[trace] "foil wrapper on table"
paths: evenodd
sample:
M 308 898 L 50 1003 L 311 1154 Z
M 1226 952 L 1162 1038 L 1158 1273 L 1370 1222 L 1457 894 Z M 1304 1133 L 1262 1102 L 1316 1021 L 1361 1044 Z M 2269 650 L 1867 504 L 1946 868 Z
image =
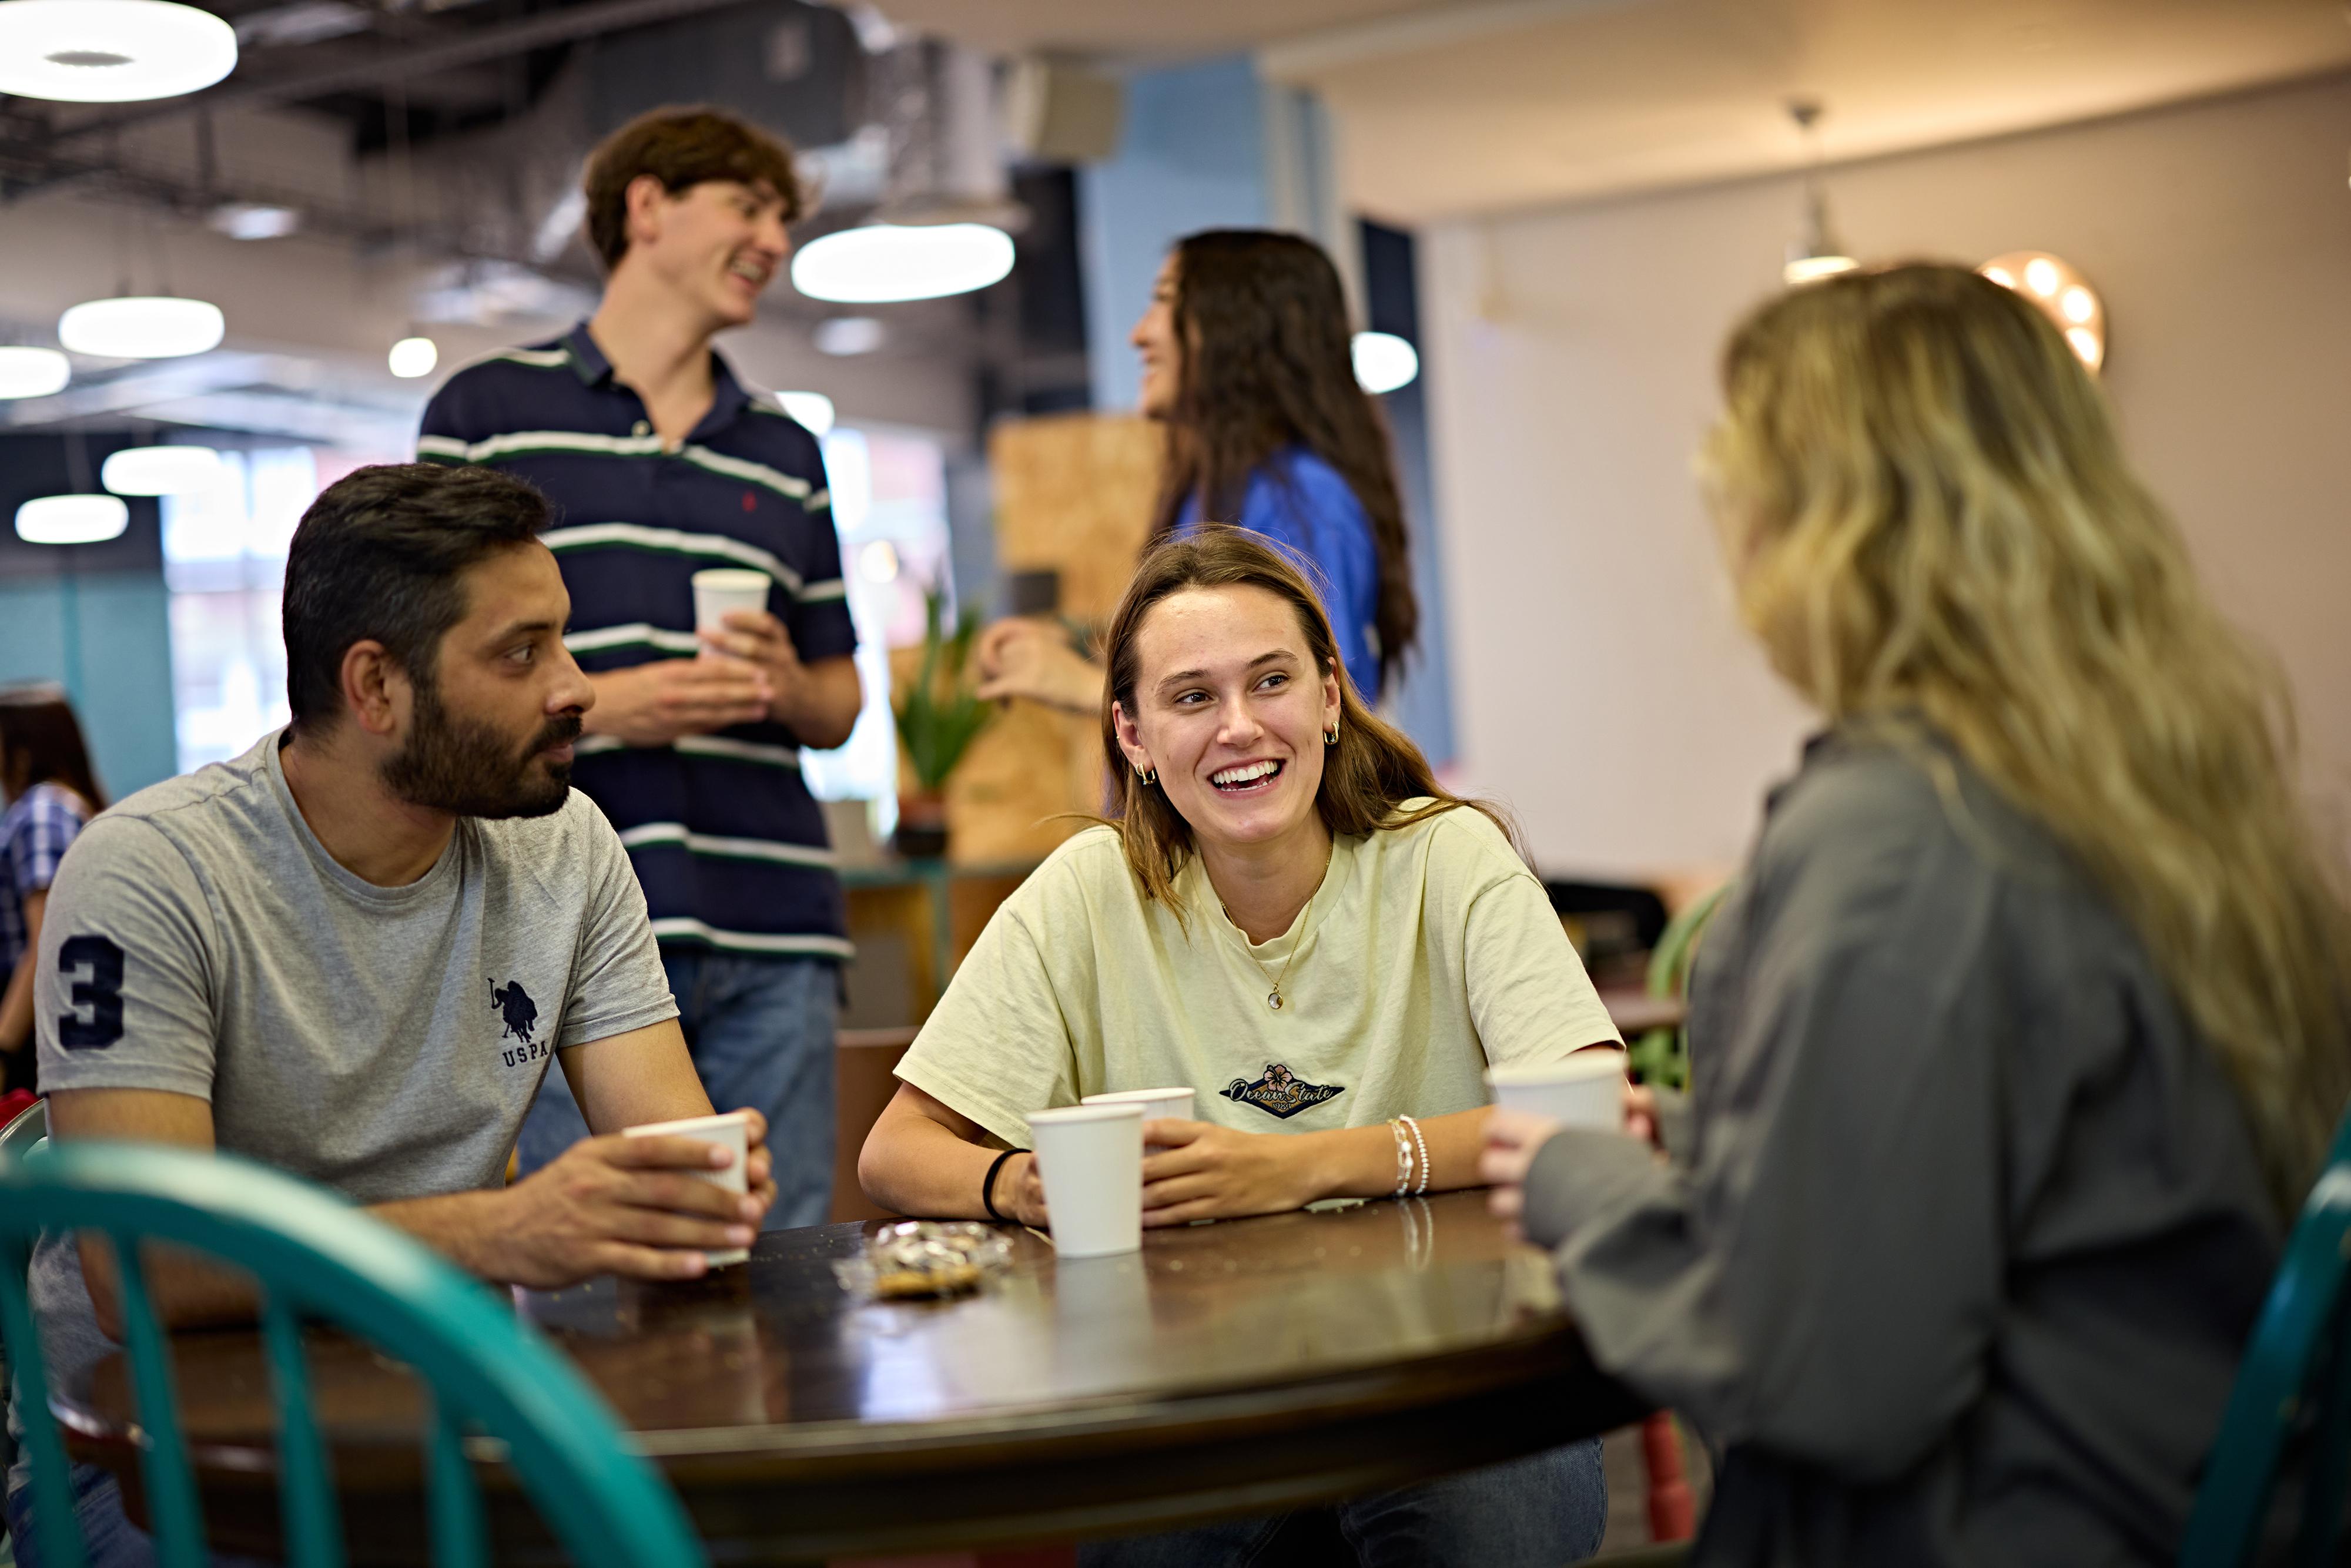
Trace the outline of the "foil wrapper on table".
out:
M 859 1256 L 831 1265 L 841 1286 L 861 1300 L 911 1300 L 942 1298 L 975 1292 L 1010 1264 L 1013 1250 L 1008 1238 L 999 1230 L 976 1222 L 903 1221 L 870 1233 Z

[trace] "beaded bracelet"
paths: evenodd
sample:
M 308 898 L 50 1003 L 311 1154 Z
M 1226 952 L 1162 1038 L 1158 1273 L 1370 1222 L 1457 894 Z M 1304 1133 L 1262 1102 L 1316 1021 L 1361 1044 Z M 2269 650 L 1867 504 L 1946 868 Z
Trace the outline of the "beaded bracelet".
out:
M 1397 1151 L 1397 1182 L 1394 1196 L 1400 1199 L 1407 1196 L 1413 1175 L 1413 1145 L 1406 1133 L 1402 1117 L 1391 1119 L 1389 1125 L 1396 1142 Z
M 1401 1115 L 1395 1120 L 1410 1129 L 1413 1141 L 1417 1149 L 1419 1171 L 1417 1186 L 1414 1190 L 1414 1196 L 1424 1195 L 1427 1189 L 1429 1172 L 1426 1145 L 1416 1119 L 1408 1115 Z M 1400 1190 L 1398 1196 L 1404 1196 Z

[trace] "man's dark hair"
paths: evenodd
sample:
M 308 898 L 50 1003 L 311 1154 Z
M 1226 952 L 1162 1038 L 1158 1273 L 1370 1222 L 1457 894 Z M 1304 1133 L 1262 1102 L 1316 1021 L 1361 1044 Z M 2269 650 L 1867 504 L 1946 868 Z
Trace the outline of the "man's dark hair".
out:
M 588 239 L 609 272 L 628 249 L 626 192 L 639 176 L 653 175 L 673 196 L 698 183 L 720 179 L 768 187 L 781 199 L 786 224 L 803 215 L 805 202 L 790 146 L 776 136 L 731 114 L 715 109 L 670 107 L 648 111 L 612 132 L 590 156 L 583 180 Z
M 282 591 L 289 707 L 296 727 L 332 727 L 341 711 L 340 671 L 345 653 L 358 641 L 377 640 L 413 681 L 430 684 L 441 639 L 466 612 L 462 576 L 468 568 L 499 551 L 533 541 L 549 519 L 549 505 L 538 490 L 490 468 L 409 464 L 363 467 L 325 489 L 304 514 L 290 544 Z

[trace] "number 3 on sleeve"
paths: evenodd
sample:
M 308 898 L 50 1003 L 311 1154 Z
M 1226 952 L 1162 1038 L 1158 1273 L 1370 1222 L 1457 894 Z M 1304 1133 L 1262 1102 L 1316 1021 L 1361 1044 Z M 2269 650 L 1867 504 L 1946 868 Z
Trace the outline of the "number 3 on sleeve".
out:
M 73 977 L 68 998 L 76 1010 L 58 1015 L 58 1042 L 68 1050 L 104 1049 L 118 1041 L 124 1035 L 122 988 L 126 962 L 122 949 L 107 937 L 86 935 L 70 937 L 58 947 L 59 977 Z M 86 968 L 88 978 L 78 977 Z

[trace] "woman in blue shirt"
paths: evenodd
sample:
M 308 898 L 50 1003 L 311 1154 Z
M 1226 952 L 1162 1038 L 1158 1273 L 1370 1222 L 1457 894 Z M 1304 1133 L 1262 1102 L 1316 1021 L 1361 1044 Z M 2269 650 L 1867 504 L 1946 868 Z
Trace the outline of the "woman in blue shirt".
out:
M 1347 308 L 1336 269 L 1321 247 L 1295 235 L 1256 230 L 1212 230 L 1185 237 L 1167 256 L 1132 340 L 1143 361 L 1141 412 L 1166 426 L 1165 477 L 1151 538 L 1188 534 L 1205 520 L 1236 523 L 1281 544 L 1313 581 L 1330 613 L 1348 677 L 1371 704 L 1416 641 L 1418 617 L 1399 496 L 1386 432 L 1373 400 L 1353 379 Z M 1013 619 L 990 627 L 977 648 L 984 697 L 1026 697 L 1080 713 L 1100 711 L 1103 674 L 1045 621 Z

